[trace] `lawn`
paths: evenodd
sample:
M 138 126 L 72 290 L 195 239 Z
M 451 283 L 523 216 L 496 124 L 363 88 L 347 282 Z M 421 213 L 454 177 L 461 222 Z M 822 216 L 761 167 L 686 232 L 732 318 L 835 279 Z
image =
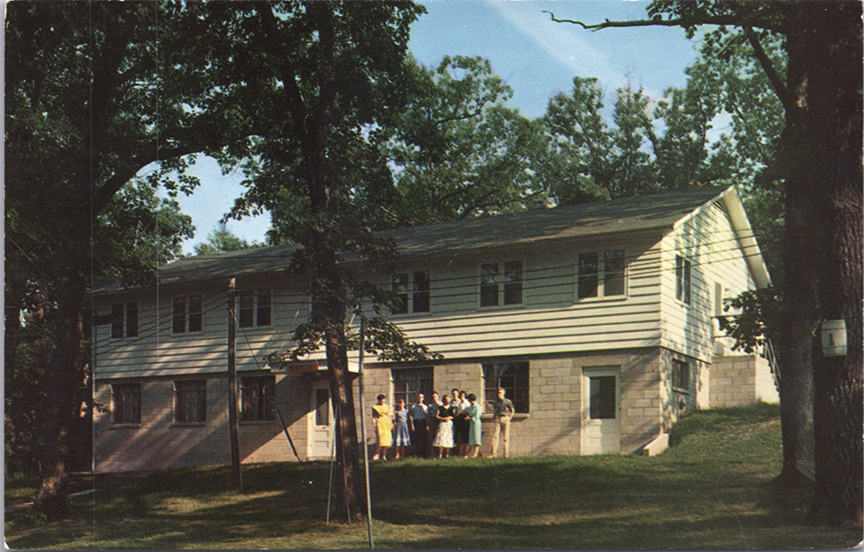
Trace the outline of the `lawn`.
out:
M 862 531 L 812 527 L 805 521 L 812 488 L 780 493 L 771 482 L 780 469 L 781 453 L 778 408 L 761 404 L 754 407 L 697 412 L 679 425 L 672 437 L 674 446 L 658 457 L 617 456 L 423 460 L 413 459 L 373 464 L 371 477 L 375 544 L 377 548 L 532 548 L 635 549 L 841 548 L 855 546 L 862 540 Z M 228 549 L 367 548 L 366 524 L 325 525 L 329 467 L 325 464 L 282 463 L 243 466 L 244 492 L 232 492 L 228 467 L 200 468 L 163 473 L 73 500 L 73 515 L 65 521 L 45 525 L 25 511 L 6 515 L 6 544 L 16 549 L 197 548 Z M 18 480 L 6 484 L 6 504 L 22 495 L 26 482 Z

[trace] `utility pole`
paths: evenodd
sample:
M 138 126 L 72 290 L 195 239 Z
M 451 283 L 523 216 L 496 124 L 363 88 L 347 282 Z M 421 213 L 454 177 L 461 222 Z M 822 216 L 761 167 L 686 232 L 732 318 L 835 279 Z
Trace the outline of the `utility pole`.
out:
M 242 491 L 242 477 L 240 465 L 237 420 L 236 363 L 235 340 L 236 342 L 235 315 L 235 301 L 236 295 L 235 278 L 230 278 L 228 286 L 228 415 L 230 442 L 230 451 L 232 470 L 232 484 L 235 489 Z

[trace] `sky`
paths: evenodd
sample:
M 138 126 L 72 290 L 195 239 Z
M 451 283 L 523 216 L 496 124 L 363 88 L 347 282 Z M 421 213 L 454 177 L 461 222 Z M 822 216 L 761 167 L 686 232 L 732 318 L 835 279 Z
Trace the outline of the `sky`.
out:
M 550 99 L 560 92 L 569 93 L 575 76 L 597 78 L 611 104 L 615 89 L 629 84 L 657 101 L 669 87 L 682 87 L 687 83 L 684 69 L 696 60 L 696 41 L 688 40 L 680 28 L 648 27 L 587 31 L 576 25 L 553 22 L 544 10 L 552 11 L 558 19 L 572 19 L 593 23 L 609 20 L 644 19 L 648 2 L 636 0 L 419 0 L 428 10 L 412 26 L 410 50 L 418 61 L 428 67 L 436 66 L 445 55 L 481 56 L 489 59 L 495 72 L 514 89 L 512 104 L 530 119 L 542 116 Z M 207 158 L 201 158 L 189 172 L 198 176 L 203 184 L 190 196 L 177 197 L 183 212 L 192 216 L 196 231 L 195 237 L 184 242 L 184 253 L 192 253 L 194 245 L 204 241 L 243 190 L 240 172 L 222 175 L 216 162 Z M 244 240 L 262 242 L 270 223 L 269 214 L 228 223 L 228 229 Z

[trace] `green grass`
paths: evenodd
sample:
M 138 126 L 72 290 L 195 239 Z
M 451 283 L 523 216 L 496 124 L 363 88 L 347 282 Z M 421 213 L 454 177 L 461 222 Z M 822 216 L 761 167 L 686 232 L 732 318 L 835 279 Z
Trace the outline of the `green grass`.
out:
M 675 446 L 658 457 L 618 456 L 424 460 L 416 459 L 372 464 L 373 529 L 377 548 L 533 548 L 638 549 L 839 548 L 858 545 L 863 531 L 808 526 L 806 516 L 812 488 L 780 493 L 772 483 L 782 463 L 778 408 L 761 404 L 753 407 L 699 412 L 680 423 L 671 438 Z M 328 465 L 287 463 L 243 466 L 244 493 L 230 491 L 230 470 L 226 467 L 201 468 L 161 473 L 133 483 L 73 500 L 73 516 L 56 524 L 35 523 L 26 513 L 7 515 L 5 530 L 10 548 L 66 549 L 71 548 L 212 548 L 227 549 L 366 548 L 366 524 L 325 525 Z

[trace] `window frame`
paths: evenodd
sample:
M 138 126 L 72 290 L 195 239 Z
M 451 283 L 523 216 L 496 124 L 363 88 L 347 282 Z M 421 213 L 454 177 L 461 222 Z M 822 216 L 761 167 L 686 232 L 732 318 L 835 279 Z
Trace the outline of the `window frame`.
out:
M 402 308 L 398 309 L 390 308 L 390 314 L 397 316 L 406 316 L 431 313 L 431 286 L 432 274 L 430 269 L 413 269 L 391 274 L 391 291 L 402 302 Z M 425 308 L 419 308 L 425 298 Z
M 629 292 L 629 274 L 628 247 L 620 246 L 578 251 L 576 255 L 574 274 L 575 278 L 574 291 L 574 298 L 576 303 L 604 300 L 618 300 L 627 299 Z M 608 288 L 611 281 L 608 266 L 610 260 L 609 255 L 618 251 L 621 255 L 622 265 L 620 270 L 621 288 L 621 293 L 609 294 Z M 582 257 L 596 256 L 595 270 L 582 274 Z M 594 294 L 582 296 L 581 290 L 586 279 L 593 284 Z
M 241 422 L 267 422 L 275 420 L 275 375 L 260 374 L 240 377 L 239 410 Z M 251 392 L 251 396 L 246 395 Z
M 477 304 L 479 309 L 516 308 L 526 305 L 526 298 L 525 293 L 526 289 L 524 276 L 526 269 L 526 263 L 524 258 L 510 258 L 512 259 L 489 262 L 482 262 L 479 266 Z M 518 302 L 507 299 L 518 293 Z M 494 302 L 487 301 L 487 297 L 492 297 L 494 292 Z M 486 270 L 494 266 L 494 273 Z M 513 269 L 518 263 L 518 271 Z M 519 278 L 513 278 L 514 273 Z
M 110 339 L 116 339 L 139 337 L 139 331 L 140 305 L 138 301 L 129 301 L 125 302 L 111 303 L 111 310 Z
M 141 421 L 141 383 L 137 382 L 130 382 L 126 383 L 121 383 L 111 384 L 111 424 L 119 426 L 122 425 L 140 425 Z M 128 397 L 136 397 L 130 406 Z M 127 411 L 127 406 L 131 408 L 131 412 Z
M 237 326 L 242 329 L 261 327 L 268 327 L 273 325 L 273 296 L 271 288 L 251 288 L 236 291 L 236 308 Z
M 514 414 L 530 414 L 530 362 L 517 362 L 484 363 L 481 368 L 482 372 L 484 396 L 484 402 L 488 409 L 497 397 L 497 389 L 502 386 L 505 390 L 505 397 L 512 401 L 514 408 Z M 515 373 L 502 376 L 501 372 L 512 368 Z M 513 378 L 512 383 L 506 380 L 502 382 L 502 378 Z
M 687 395 L 691 394 L 692 378 L 692 372 L 691 365 L 689 362 L 673 358 L 671 362 L 670 381 L 673 391 Z M 686 378 L 686 386 L 681 386 L 682 381 Z
M 692 280 L 692 261 L 687 257 L 683 255 L 676 255 L 675 260 L 675 296 L 676 300 L 686 305 L 692 305 L 692 293 L 693 289 Z
M 172 300 L 171 317 L 171 335 L 195 334 L 203 332 L 203 294 L 176 295 Z
M 395 405 L 400 398 L 406 400 L 406 407 L 412 405 L 416 399 L 417 393 L 422 393 L 427 400 L 431 400 L 431 395 L 434 390 L 434 367 L 429 366 L 425 367 L 391 369 L 391 381 L 393 392 L 393 404 Z M 406 377 L 408 376 L 428 376 L 426 377 Z M 402 387 L 404 383 L 404 390 Z
M 207 379 L 189 379 L 187 380 L 176 380 L 173 382 L 174 400 L 174 422 L 186 424 L 199 423 L 205 423 L 207 420 Z M 191 399 L 194 395 L 195 401 L 195 406 L 194 410 L 189 408 Z M 190 409 L 194 415 L 190 417 Z

